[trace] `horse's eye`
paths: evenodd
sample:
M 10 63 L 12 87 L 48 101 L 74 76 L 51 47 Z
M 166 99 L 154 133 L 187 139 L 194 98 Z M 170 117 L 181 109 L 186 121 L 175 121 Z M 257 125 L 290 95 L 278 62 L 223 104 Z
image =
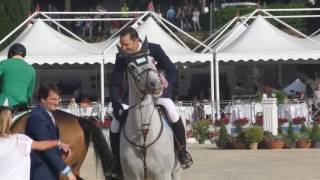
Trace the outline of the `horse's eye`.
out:
M 135 67 L 133 65 L 129 65 L 128 67 L 130 71 L 133 71 Z

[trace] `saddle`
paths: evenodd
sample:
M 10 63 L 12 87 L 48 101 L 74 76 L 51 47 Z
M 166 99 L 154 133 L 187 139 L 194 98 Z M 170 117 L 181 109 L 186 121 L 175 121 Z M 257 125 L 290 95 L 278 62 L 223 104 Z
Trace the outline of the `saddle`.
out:
M 14 116 L 15 116 L 21 113 L 29 110 L 28 105 L 23 103 L 24 104 L 18 104 L 14 106 L 13 106 L 10 108 L 11 112 L 13 115 Z
M 165 120 L 168 125 L 171 126 L 172 124 L 169 120 L 167 116 L 167 114 L 165 108 L 161 105 L 156 105 L 156 107 L 158 111 L 160 114 L 161 118 L 165 117 L 164 118 Z M 120 129 L 122 128 L 125 123 L 127 119 L 128 114 L 128 110 L 124 110 L 123 114 L 121 116 L 119 121 L 120 123 Z

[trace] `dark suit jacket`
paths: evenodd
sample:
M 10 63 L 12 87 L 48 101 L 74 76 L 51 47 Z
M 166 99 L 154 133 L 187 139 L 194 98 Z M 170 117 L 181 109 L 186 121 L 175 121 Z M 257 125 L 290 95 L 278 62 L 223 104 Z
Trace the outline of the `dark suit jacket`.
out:
M 63 161 L 60 156 L 60 151 L 58 147 L 52 149 L 44 151 L 31 151 L 31 173 L 30 180 L 57 180 L 60 172 L 66 168 L 66 164 Z M 59 140 L 59 131 L 54 124 L 51 118 L 46 109 L 41 106 L 38 106 L 32 110 L 31 116 L 28 120 L 26 127 L 26 135 L 27 135 L 36 141 L 51 140 Z
M 148 42 L 148 47 L 150 52 L 150 56 L 152 56 L 157 62 L 157 69 L 165 72 L 167 81 L 168 81 L 168 87 L 162 97 L 166 97 L 171 98 L 172 96 L 172 85 L 176 82 L 178 74 L 177 70 L 175 66 L 166 54 L 159 44 L 149 43 Z M 124 92 L 124 97 L 121 98 L 126 99 L 127 90 L 123 90 L 122 85 L 123 87 L 124 73 L 125 71 L 126 73 L 127 64 L 127 60 L 122 58 L 120 54 L 118 53 L 116 57 L 115 65 L 113 70 L 111 83 L 110 92 L 113 107 L 117 112 L 121 106 L 121 105 L 118 101 L 118 96 L 119 92 Z

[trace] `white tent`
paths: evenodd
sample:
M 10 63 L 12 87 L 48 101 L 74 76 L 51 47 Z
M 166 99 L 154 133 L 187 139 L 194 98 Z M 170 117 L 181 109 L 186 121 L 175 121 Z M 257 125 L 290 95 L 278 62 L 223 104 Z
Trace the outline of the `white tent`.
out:
M 67 63 L 70 64 L 78 63 L 80 64 L 87 63 L 100 63 L 102 58 L 99 54 L 98 49 L 79 41 L 66 36 L 52 28 L 40 19 L 37 19 L 33 25 L 29 25 L 12 43 L 19 42 L 26 46 L 27 52 L 26 61 L 33 65 L 34 63 L 41 64 L 45 64 L 43 63 L 52 64 L 56 63 L 61 64 Z M 7 55 L 8 50 L 10 46 L 9 46 L 0 53 L 0 59 L 5 59 Z
M 304 39 L 295 37 L 288 34 L 282 31 L 275 27 L 259 15 L 245 32 L 244 32 L 229 45 L 224 47 L 220 47 L 216 55 L 216 59 L 219 61 L 241 61 L 239 60 L 247 61 L 251 60 L 255 61 L 262 60 L 297 60 L 320 59 L 320 46 L 312 42 L 308 42 Z
M 259 15 L 256 18 L 245 31 L 239 26 L 233 30 L 230 34 L 214 47 L 211 49 L 214 51 L 215 73 L 215 80 L 216 90 L 215 94 L 216 98 L 216 102 L 220 103 L 219 74 L 219 61 L 238 61 L 281 60 L 297 60 L 320 59 L 320 48 L 319 43 L 309 38 L 298 38 L 290 35 L 278 29 Z M 241 23 L 244 24 L 259 10 L 256 10 Z M 220 108 L 217 103 L 217 111 L 218 113 Z M 263 12 L 269 15 L 266 11 L 260 10 Z M 275 18 L 279 23 L 282 21 Z M 214 94 L 212 90 L 211 94 Z
M 139 35 L 142 40 L 147 37 L 149 42 L 160 44 L 166 53 L 174 63 L 177 62 L 185 63 L 186 62 L 201 62 L 210 61 L 212 58 L 212 54 L 202 54 L 193 52 L 182 45 L 174 39 L 161 27 L 157 23 L 152 17 L 148 17 L 140 26 L 134 27 L 137 31 Z M 118 51 L 116 45 L 119 39 L 118 36 L 113 39 L 114 40 L 110 47 L 104 52 L 105 59 L 111 60 L 115 61 L 115 56 Z
M 296 92 L 305 92 L 306 90 L 306 85 L 299 79 L 297 79 L 294 81 L 289 85 L 285 88 L 284 87 L 284 92 L 286 92 L 286 94 L 291 95 L 295 95 Z

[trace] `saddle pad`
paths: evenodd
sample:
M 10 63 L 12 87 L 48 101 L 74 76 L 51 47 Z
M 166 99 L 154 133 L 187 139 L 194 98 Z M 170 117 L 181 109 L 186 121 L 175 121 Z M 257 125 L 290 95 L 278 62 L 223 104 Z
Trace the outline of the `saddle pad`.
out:
M 30 112 L 32 111 L 30 110 L 26 110 L 28 111 L 22 111 L 16 114 L 14 114 L 14 116 L 12 120 L 12 124 L 21 117 Z

